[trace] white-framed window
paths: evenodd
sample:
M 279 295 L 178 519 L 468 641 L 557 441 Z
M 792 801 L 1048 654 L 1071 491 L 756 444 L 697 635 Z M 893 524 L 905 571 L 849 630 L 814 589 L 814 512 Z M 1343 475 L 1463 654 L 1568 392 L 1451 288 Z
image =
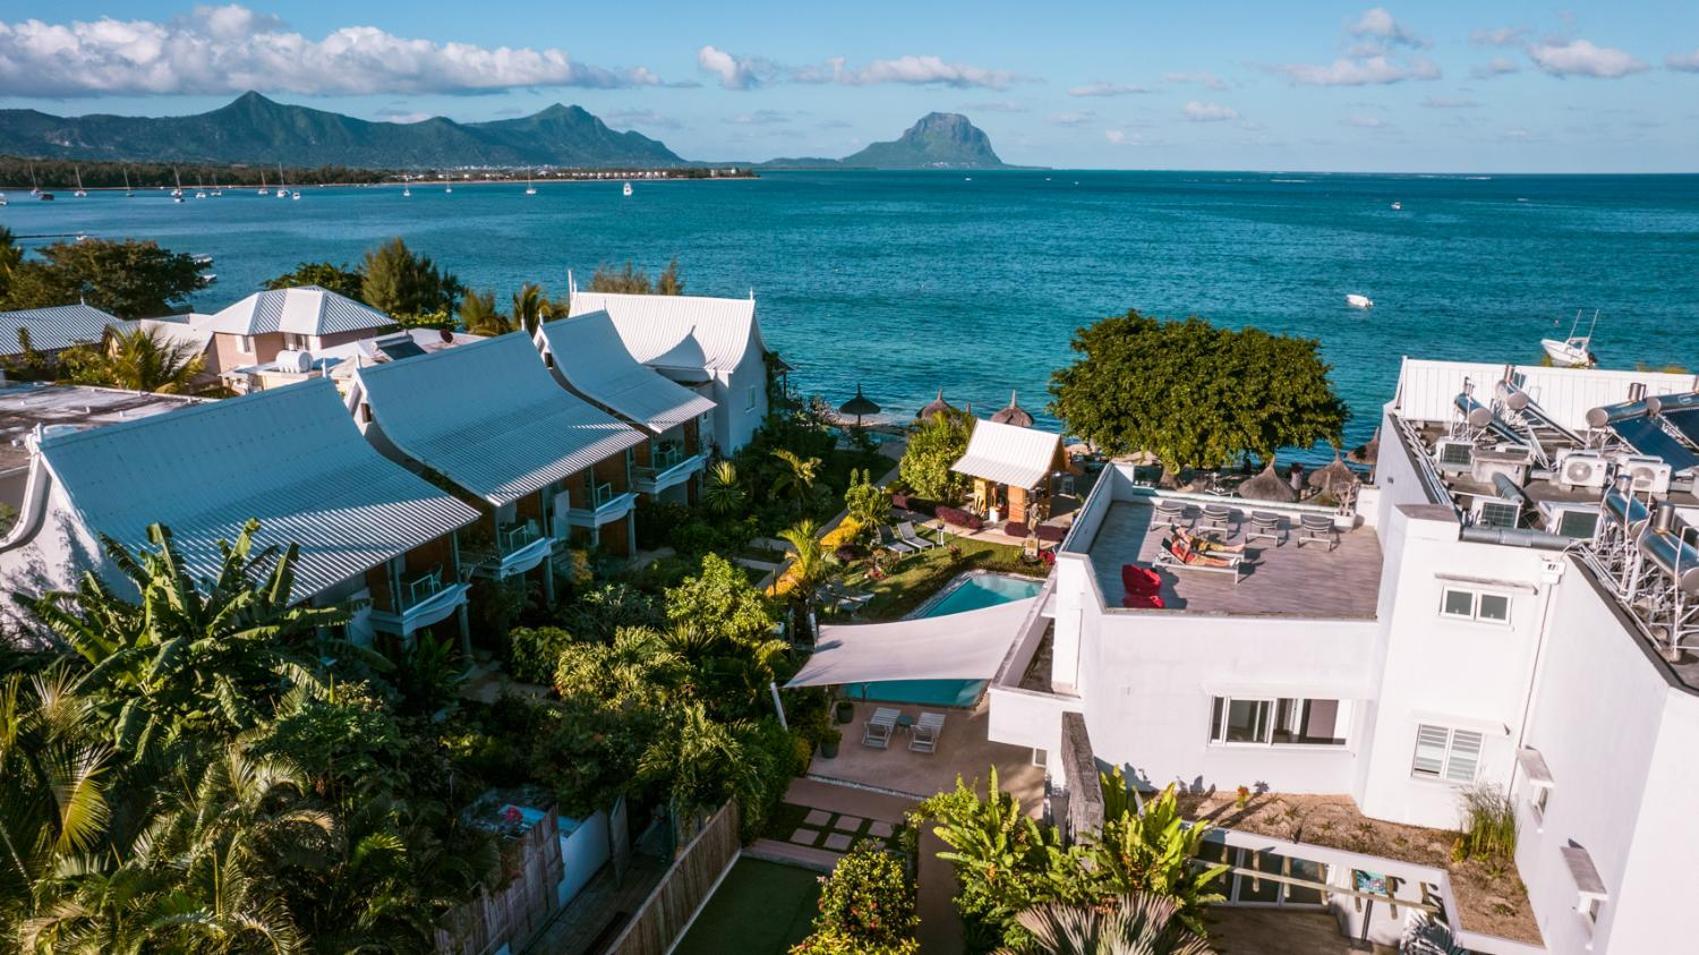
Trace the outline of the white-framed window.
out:
M 1528 787 L 1528 801 L 1530 812 L 1537 823 L 1543 823 L 1543 821 L 1552 787 L 1548 785 L 1533 784 Z
M 1508 625 L 1510 620 L 1510 597 L 1503 593 L 1475 590 L 1447 585 L 1443 588 L 1440 612 L 1443 617 L 1503 625 Z
M 1473 783 L 1477 776 L 1484 739 L 1480 732 L 1428 724 L 1419 724 L 1412 764 L 1412 776 L 1460 784 Z
M 255 354 L 255 344 L 253 336 L 241 335 L 238 340 L 238 348 L 241 353 L 246 354 Z
M 1316 745 L 1341 746 L 1345 744 L 1348 715 L 1344 702 L 1336 699 L 1273 698 L 1245 698 L 1216 696 L 1212 700 L 1210 739 L 1213 743 L 1260 745 Z

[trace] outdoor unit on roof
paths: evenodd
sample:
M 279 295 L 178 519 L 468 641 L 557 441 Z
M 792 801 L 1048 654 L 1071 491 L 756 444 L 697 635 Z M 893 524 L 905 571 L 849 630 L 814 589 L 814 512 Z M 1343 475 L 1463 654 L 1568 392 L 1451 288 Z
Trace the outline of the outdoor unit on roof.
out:
M 1496 475 L 1503 475 L 1519 487 L 1525 483 L 1530 463 L 1530 453 L 1524 448 L 1508 449 L 1476 449 L 1470 468 L 1472 479 L 1484 484 L 1491 484 Z
M 1640 456 L 1625 455 L 1618 458 L 1618 474 L 1629 476 L 1632 481 L 1632 491 L 1639 493 L 1664 494 L 1668 492 L 1673 468 L 1661 458 Z
M 1474 444 L 1469 441 L 1442 439 L 1435 443 L 1435 457 L 1440 471 L 1444 473 L 1465 473 L 1471 469 L 1474 451 Z
M 1470 509 L 1477 525 L 1506 528 L 1515 528 L 1519 526 L 1522 507 L 1522 501 L 1513 499 L 1476 495 L 1472 500 Z
M 1573 450 L 1560 457 L 1556 466 L 1558 483 L 1567 488 L 1603 488 L 1609 483 L 1609 462 L 1596 451 Z
M 1547 532 L 1573 539 L 1594 539 L 1600 515 L 1599 507 L 1591 504 L 1548 502 L 1540 502 L 1538 507 Z

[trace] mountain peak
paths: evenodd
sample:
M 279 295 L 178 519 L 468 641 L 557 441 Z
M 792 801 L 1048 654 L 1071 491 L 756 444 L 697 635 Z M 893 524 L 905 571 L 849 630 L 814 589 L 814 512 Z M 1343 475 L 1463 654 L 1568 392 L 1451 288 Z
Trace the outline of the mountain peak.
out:
M 992 148 L 988 137 L 962 114 L 933 112 L 922 117 L 895 141 L 875 143 L 843 160 L 843 165 L 885 168 L 998 168 L 1004 165 Z

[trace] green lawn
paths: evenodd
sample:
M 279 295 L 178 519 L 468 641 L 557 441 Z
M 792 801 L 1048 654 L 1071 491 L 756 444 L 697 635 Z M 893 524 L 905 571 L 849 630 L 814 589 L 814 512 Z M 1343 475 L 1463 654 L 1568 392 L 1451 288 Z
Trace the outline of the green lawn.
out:
M 952 558 L 947 547 L 936 547 L 902 558 L 888 577 L 878 581 L 865 580 L 858 573 L 847 581 L 852 587 L 872 593 L 874 597 L 858 614 L 859 620 L 886 621 L 900 618 L 940 591 L 956 575 L 974 568 L 1031 575 L 1044 573 L 1044 567 L 1021 564 L 1020 547 L 966 538 L 949 538 L 949 542 L 960 549 L 960 558 Z M 935 539 L 935 531 L 929 530 L 923 532 L 928 539 Z
M 799 868 L 747 858 L 738 860 L 676 948 L 675 955 L 714 955 L 733 951 L 741 955 L 781 955 L 810 933 L 820 891 L 816 873 Z

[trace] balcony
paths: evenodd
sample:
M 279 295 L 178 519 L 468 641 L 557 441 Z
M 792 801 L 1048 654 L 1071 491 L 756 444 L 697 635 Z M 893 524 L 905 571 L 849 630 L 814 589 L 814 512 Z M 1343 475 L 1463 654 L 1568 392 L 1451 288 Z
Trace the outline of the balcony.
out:
M 469 585 L 461 582 L 445 580 L 441 567 L 402 583 L 399 592 L 399 610 L 371 609 L 371 619 L 374 629 L 407 637 L 417 630 L 430 626 L 447 618 L 466 602 Z
M 554 540 L 543 533 L 541 525 L 536 519 L 502 525 L 498 528 L 493 549 L 487 546 L 481 551 L 469 555 L 476 574 L 501 579 L 525 573 L 546 561 L 553 551 Z
M 633 483 L 636 490 L 642 493 L 654 495 L 683 483 L 705 467 L 706 453 L 686 455 L 682 445 L 676 442 L 665 442 L 652 450 L 650 464 L 633 470 Z
M 578 527 L 595 528 L 618 520 L 626 516 L 634 507 L 636 496 L 632 491 L 616 491 L 611 481 L 590 485 L 588 500 L 581 503 L 575 501 L 567 512 L 567 520 L 570 525 Z

